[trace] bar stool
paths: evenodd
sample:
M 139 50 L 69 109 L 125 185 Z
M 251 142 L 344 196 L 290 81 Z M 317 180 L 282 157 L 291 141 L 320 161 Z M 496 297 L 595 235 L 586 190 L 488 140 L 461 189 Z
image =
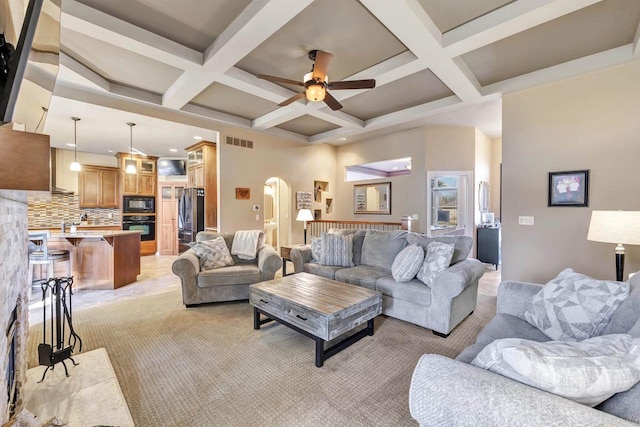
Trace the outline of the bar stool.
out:
M 36 265 L 47 265 L 47 278 L 54 278 L 54 262 L 67 262 L 67 277 L 71 277 L 71 268 L 70 251 L 66 250 L 49 249 L 47 245 L 47 240 L 51 234 L 47 229 L 46 231 L 35 231 L 29 232 L 29 262 L 28 281 L 33 287 L 33 270 Z

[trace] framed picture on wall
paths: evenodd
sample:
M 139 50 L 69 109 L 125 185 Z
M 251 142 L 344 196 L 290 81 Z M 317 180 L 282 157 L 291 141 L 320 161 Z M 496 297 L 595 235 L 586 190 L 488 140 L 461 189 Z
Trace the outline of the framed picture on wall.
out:
M 578 170 L 580 171 L 549 172 L 548 207 L 588 207 L 589 170 Z

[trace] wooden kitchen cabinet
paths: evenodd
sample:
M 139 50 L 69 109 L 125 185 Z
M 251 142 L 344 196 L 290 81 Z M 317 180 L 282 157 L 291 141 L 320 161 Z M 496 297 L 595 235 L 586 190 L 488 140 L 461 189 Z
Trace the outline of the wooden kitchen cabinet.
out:
M 119 160 L 123 184 L 122 195 L 131 195 L 152 196 L 156 196 L 156 185 L 157 179 L 156 177 L 157 157 L 149 156 L 144 157 L 137 155 L 132 156 L 128 153 L 117 153 L 116 156 Z M 126 174 L 125 169 L 129 161 L 135 162 L 137 174 Z
M 205 227 L 213 228 L 217 228 L 217 148 L 215 143 L 202 141 L 184 149 L 188 153 L 187 170 L 187 186 L 190 188 L 203 188 L 205 192 Z
M 86 165 L 84 165 L 78 175 L 78 182 L 79 202 L 80 208 L 118 208 L 120 199 L 118 182 L 119 176 L 119 170 L 116 168 Z

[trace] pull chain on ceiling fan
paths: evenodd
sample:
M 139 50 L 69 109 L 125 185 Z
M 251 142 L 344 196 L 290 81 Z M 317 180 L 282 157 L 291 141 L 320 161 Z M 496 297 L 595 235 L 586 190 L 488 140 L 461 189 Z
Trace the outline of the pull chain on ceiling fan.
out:
M 277 83 L 281 83 L 305 87 L 305 91 L 297 94 L 277 105 L 285 106 L 305 97 L 310 101 L 315 102 L 323 101 L 333 110 L 338 110 L 343 107 L 328 91 L 329 89 L 333 90 L 356 89 L 367 89 L 375 87 L 375 79 L 343 81 L 329 83 L 327 72 L 333 55 L 330 53 L 319 50 L 313 50 L 309 52 L 309 59 L 314 61 L 311 71 L 303 76 L 303 82 L 301 82 L 289 79 L 266 75 L 261 74 L 257 75 L 258 78 Z

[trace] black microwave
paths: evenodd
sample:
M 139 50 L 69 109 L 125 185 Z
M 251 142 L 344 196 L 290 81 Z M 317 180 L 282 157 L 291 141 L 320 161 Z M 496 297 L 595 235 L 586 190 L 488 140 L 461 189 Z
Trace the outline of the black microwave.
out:
M 123 213 L 155 213 L 155 196 L 123 196 Z

